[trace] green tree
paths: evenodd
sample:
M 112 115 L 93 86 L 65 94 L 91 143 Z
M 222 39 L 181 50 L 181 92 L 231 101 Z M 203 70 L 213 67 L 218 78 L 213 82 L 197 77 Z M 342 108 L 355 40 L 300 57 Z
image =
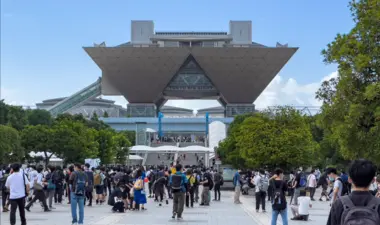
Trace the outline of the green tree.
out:
M 113 137 L 115 133 L 113 130 L 109 129 L 103 129 L 98 131 L 97 141 L 99 145 L 98 152 L 98 157 L 103 165 L 109 164 L 113 162 L 116 152 L 116 147 Z
M 50 113 L 48 111 L 40 109 L 36 109 L 32 110 L 28 110 L 27 112 L 27 116 L 29 125 L 46 125 L 50 126 L 51 125 L 53 120 Z
M 21 133 L 22 145 L 25 149 L 28 154 L 33 151 L 33 152 L 37 153 L 38 152 L 43 152 L 45 165 L 47 166 L 49 163 L 50 158 L 55 154 L 59 153 L 54 150 L 56 149 L 51 148 L 54 141 L 51 139 L 53 138 L 52 131 L 48 126 L 44 125 L 37 125 L 35 126 L 28 126 L 24 129 L 23 129 Z
M 131 144 L 132 145 L 136 145 L 135 142 L 136 136 L 136 132 L 134 131 L 123 130 L 125 131 L 120 131 L 119 133 L 124 135 L 128 140 Z
M 247 114 L 243 115 L 239 115 L 235 117 L 233 122 L 230 125 L 228 129 L 228 134 L 225 140 L 221 142 L 216 150 L 218 156 L 222 161 L 224 164 L 228 164 L 232 165 L 237 168 L 241 168 L 245 167 L 245 161 L 246 161 L 242 156 L 241 158 L 240 150 L 236 145 L 237 141 L 236 139 L 239 134 L 239 128 L 246 118 L 248 118 L 252 116 L 251 114 Z
M 97 135 L 97 131 L 91 128 L 87 128 L 84 123 L 67 119 L 55 123 L 52 128 L 52 140 L 51 149 L 60 157 L 64 159 L 66 163 L 83 162 L 87 158 L 95 158 L 98 154 L 98 144 L 96 141 Z
M 113 137 L 115 145 L 115 162 L 119 164 L 125 164 L 126 162 L 127 157 L 129 153 L 129 148 L 131 145 L 131 144 L 127 138 L 121 133 L 119 133 L 113 136 Z
M 24 127 L 28 125 L 27 113 L 26 112 L 23 108 L 18 106 L 14 106 L 8 105 L 8 124 L 14 128 L 19 131 L 23 129 Z
M 0 125 L 0 164 L 10 163 L 10 162 L 14 161 L 23 162 L 21 161 L 24 157 L 24 152 L 22 147 L 21 146 L 21 140 L 19 134 L 17 130 L 11 127 L 3 125 Z
M 110 117 L 109 116 L 107 112 L 108 111 L 104 111 L 103 117 L 106 118 Z
M 305 118 L 299 111 L 289 107 L 279 107 L 274 109 L 259 113 L 247 118 L 241 123 L 236 140 L 236 145 L 240 150 L 241 157 L 246 160 L 246 166 L 253 168 L 265 167 L 272 169 L 279 167 L 286 169 L 290 169 L 301 166 L 306 166 L 311 165 L 315 151 L 318 146 L 314 140 L 311 132 L 310 127 Z
M 5 100 L 0 100 L 0 125 L 7 125 L 8 123 L 8 114 L 9 110 L 8 105 L 3 101 Z
M 380 5 L 378 0 L 350 1 L 350 7 L 355 25 L 348 34 L 338 34 L 334 41 L 328 45 L 326 49 L 322 51 L 325 63 L 331 63 L 338 64 L 338 77 L 329 81 L 323 83 L 317 94 L 317 98 L 323 101 L 321 117 L 321 123 L 324 129 L 329 132 L 329 139 L 337 142 L 337 146 L 344 159 L 349 160 L 360 158 L 370 158 L 380 164 L 380 99 L 379 95 L 380 91 L 379 87 L 380 75 L 380 51 L 379 38 L 380 28 L 379 24 L 380 18 Z

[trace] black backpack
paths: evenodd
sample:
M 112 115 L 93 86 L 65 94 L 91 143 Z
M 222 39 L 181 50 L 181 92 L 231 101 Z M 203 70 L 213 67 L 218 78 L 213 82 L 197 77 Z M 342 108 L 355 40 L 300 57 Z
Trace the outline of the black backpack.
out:
M 172 174 L 171 177 L 171 186 L 173 190 L 180 190 L 182 186 L 182 175 L 174 174 Z
M 214 183 L 212 179 L 211 174 L 207 174 L 206 177 L 207 181 L 208 179 L 209 188 L 210 192 L 213 188 L 214 186 Z
M 281 183 L 279 187 L 276 186 L 274 180 L 270 181 L 273 182 L 273 191 L 272 206 L 273 210 L 282 210 L 286 209 L 286 201 L 283 189 L 284 185 L 285 185 L 283 181 L 281 181 Z
M 355 206 L 349 196 L 344 196 L 340 198 L 340 200 L 343 205 L 344 211 L 343 211 L 340 224 L 345 225 L 355 225 L 359 224 L 372 225 L 379 225 L 380 223 L 380 219 L 378 211 L 380 206 L 380 199 L 374 197 L 368 202 L 367 206 Z
M 344 181 L 340 178 L 336 179 L 342 183 L 342 189 L 341 196 L 348 195 L 348 184 L 346 182 L 342 182 Z
M 86 175 L 82 172 L 76 172 L 75 187 L 74 194 L 77 196 L 85 196 L 86 186 Z
M 8 190 L 5 184 L 6 184 L 6 181 L 9 175 L 10 174 L 4 174 L 2 178 L 0 180 L 1 187 L 1 191 L 8 193 Z M 3 201 L 5 201 L 4 199 Z

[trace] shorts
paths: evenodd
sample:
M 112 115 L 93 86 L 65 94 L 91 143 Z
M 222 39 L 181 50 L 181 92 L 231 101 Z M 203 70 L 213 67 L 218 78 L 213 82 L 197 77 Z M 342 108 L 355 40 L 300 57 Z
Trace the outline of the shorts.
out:
M 95 188 L 97 196 L 98 195 L 104 194 L 104 186 L 102 185 L 96 185 Z

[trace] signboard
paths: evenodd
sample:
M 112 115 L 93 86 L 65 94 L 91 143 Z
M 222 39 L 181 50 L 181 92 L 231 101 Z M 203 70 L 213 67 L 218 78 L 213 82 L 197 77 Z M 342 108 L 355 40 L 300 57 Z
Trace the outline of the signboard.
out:
M 228 168 L 224 168 L 223 171 L 223 179 L 226 181 L 232 181 L 234 176 L 237 171 L 236 169 Z
M 94 158 L 96 159 L 85 159 L 85 163 L 88 163 L 90 166 L 90 168 L 96 168 L 100 166 L 101 160 L 98 158 Z
M 223 163 L 219 160 L 215 160 L 215 165 L 221 165 Z

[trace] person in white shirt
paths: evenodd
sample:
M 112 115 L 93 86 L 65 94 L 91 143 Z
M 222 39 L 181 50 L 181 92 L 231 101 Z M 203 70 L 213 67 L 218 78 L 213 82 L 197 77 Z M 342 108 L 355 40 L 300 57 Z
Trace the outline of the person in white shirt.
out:
M 307 179 L 307 186 L 310 192 L 310 197 L 312 201 L 315 201 L 314 196 L 316 190 L 317 184 L 317 180 L 315 174 L 315 170 L 313 169 Z
M 376 179 L 376 177 L 374 177 L 374 180 L 373 178 L 372 182 L 369 187 L 369 191 L 375 196 L 376 195 L 378 190 L 377 191 L 378 187 Z
M 312 206 L 310 197 L 307 197 L 306 195 L 306 191 L 301 191 L 300 193 L 300 197 L 298 197 L 298 205 L 293 205 L 292 204 L 291 209 L 293 216 L 294 217 L 290 220 L 302 220 L 307 221 L 309 216 L 309 207 L 311 208 Z
M 11 172 L 12 174 L 8 177 L 5 185 L 9 191 L 10 193 L 9 198 L 11 207 L 10 214 L 10 224 L 16 224 L 16 212 L 17 208 L 19 208 L 21 223 L 22 225 L 26 225 L 25 210 L 25 199 L 28 194 L 29 190 L 29 183 L 28 179 L 26 175 L 23 171 L 20 171 L 20 164 L 16 163 L 11 166 Z
M 36 202 L 38 200 L 41 202 L 44 208 L 44 211 L 47 212 L 51 211 L 48 207 L 46 202 L 46 198 L 45 193 L 43 189 L 47 184 L 44 180 L 42 172 L 43 168 L 41 165 L 40 167 L 38 167 L 36 171 L 34 171 L 36 174 L 34 178 L 30 181 L 30 185 L 32 185 L 34 189 L 34 193 L 33 191 L 34 196 L 32 199 L 25 207 L 25 208 L 28 212 L 35 201 Z
M 254 179 L 253 184 L 257 187 L 255 188 L 256 206 L 256 212 L 259 212 L 260 204 L 261 202 L 262 210 L 264 213 L 266 211 L 265 207 L 266 193 L 268 189 L 269 182 L 264 170 L 260 170 L 259 173 L 259 175 L 255 176 Z

